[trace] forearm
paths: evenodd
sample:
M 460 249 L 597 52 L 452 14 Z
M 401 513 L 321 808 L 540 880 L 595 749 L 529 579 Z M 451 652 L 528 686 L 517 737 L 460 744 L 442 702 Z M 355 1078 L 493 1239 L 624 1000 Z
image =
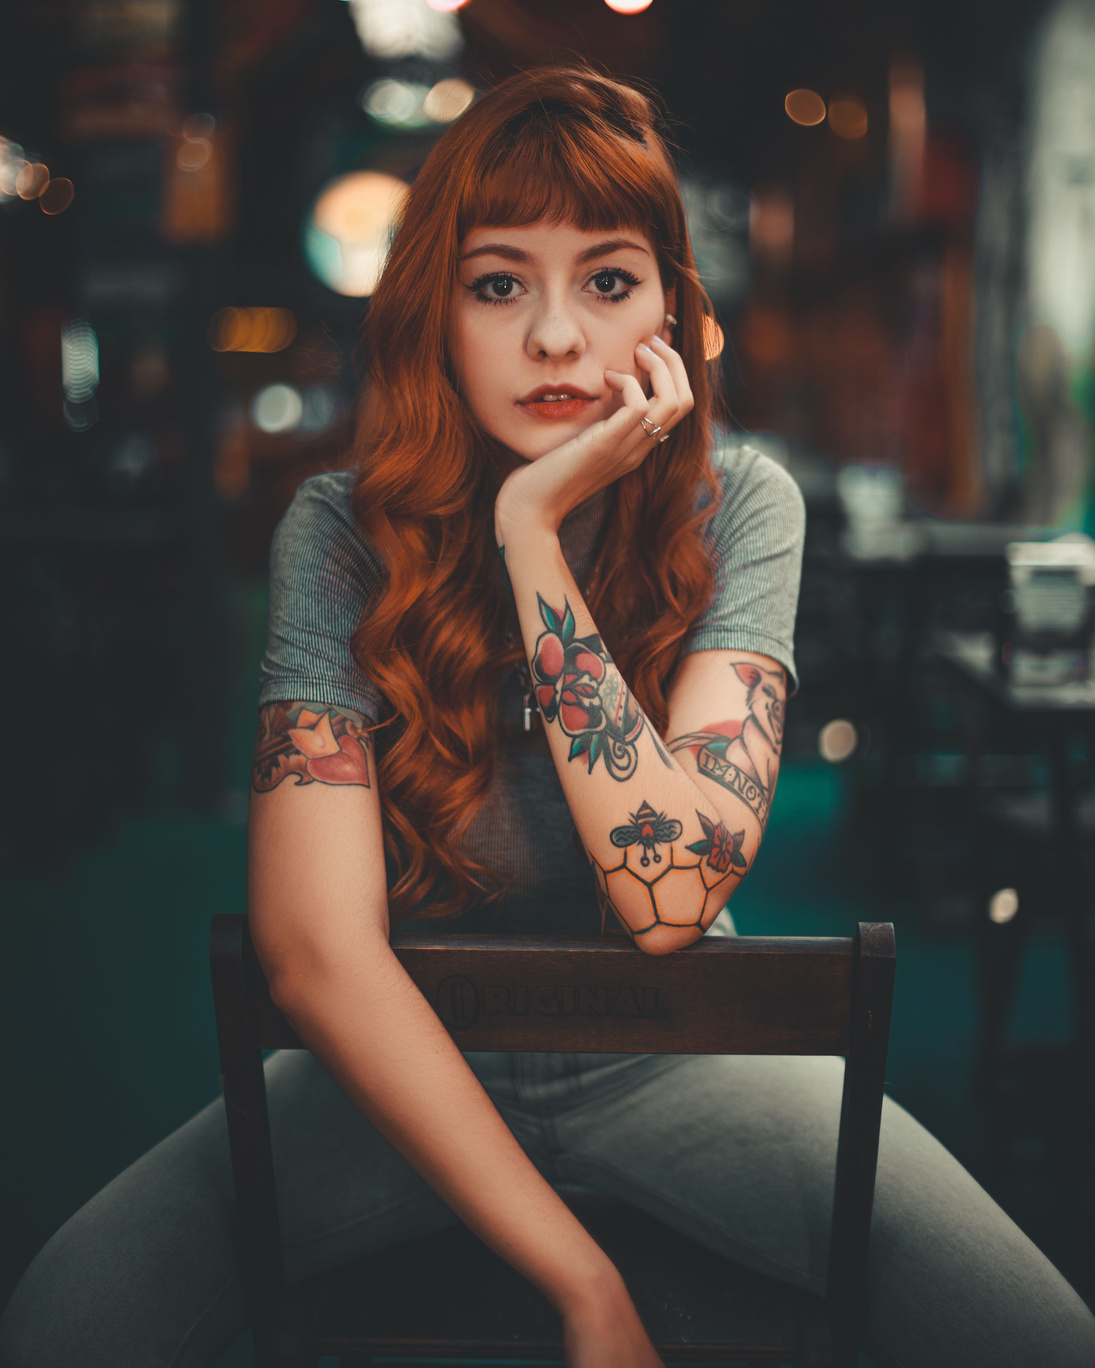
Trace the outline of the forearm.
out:
M 589 1302 L 626 1296 L 615 1268 L 523 1152 L 455 1044 L 381 936 L 367 934 L 334 964 L 312 963 L 307 976 L 280 982 L 275 995 L 299 1033 L 354 1103 L 473 1231 L 541 1290 L 565 1316 L 579 1314 Z
M 571 814 L 595 871 L 602 898 L 645 951 L 663 953 L 684 947 L 703 934 L 736 886 L 762 836 L 759 822 L 747 819 L 741 832 L 729 832 L 709 798 L 672 756 L 600 642 L 598 630 L 563 557 L 557 537 L 546 530 L 503 526 L 506 564 L 515 598 L 537 703 Z M 671 867 L 683 871 L 665 879 Z

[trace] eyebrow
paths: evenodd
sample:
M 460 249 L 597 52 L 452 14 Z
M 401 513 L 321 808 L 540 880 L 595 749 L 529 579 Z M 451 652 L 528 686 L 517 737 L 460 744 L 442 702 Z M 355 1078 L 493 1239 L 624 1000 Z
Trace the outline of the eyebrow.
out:
M 584 264 L 596 258 L 623 249 L 633 249 L 649 255 L 648 250 L 640 244 L 626 238 L 612 238 L 597 244 L 581 252 L 576 259 L 576 264 Z M 460 257 L 461 261 L 487 255 L 494 255 L 513 262 L 526 263 L 533 259 L 531 255 L 524 250 L 505 243 L 499 242 L 486 244 Z

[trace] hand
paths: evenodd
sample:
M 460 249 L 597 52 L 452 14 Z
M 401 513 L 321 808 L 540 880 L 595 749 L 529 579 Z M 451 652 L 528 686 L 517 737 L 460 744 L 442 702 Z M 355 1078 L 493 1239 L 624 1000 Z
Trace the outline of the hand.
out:
M 621 405 L 610 417 L 595 424 L 561 446 L 512 472 L 501 486 L 495 505 L 496 536 L 500 545 L 512 539 L 512 531 L 530 526 L 555 533 L 567 513 L 603 488 L 639 466 L 659 442 L 692 408 L 694 401 L 682 358 L 659 338 L 653 337 L 650 344 L 639 343 L 634 354 L 640 367 L 650 375 L 652 392 L 648 400 L 635 376 L 609 370 L 604 371 L 606 384 L 621 396 Z M 651 424 L 662 430 L 653 437 L 647 435 Z

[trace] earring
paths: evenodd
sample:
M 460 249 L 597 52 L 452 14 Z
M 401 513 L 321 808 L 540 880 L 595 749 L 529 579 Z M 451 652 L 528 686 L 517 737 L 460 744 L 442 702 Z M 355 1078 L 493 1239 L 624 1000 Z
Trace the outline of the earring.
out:
M 675 327 L 677 324 L 677 319 L 671 314 L 667 313 L 665 316 L 665 323 L 671 327 Z

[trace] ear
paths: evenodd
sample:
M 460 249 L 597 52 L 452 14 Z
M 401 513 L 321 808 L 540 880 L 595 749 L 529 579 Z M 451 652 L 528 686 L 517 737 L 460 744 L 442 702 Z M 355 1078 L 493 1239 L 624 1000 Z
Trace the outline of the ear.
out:
M 676 316 L 677 304 L 677 288 L 673 286 L 664 292 L 665 304 L 665 314 Z M 674 339 L 677 329 L 663 320 L 663 326 L 657 335 L 671 347 L 675 346 Z
M 762 670 L 752 663 L 736 663 L 732 666 L 739 677 L 750 689 L 756 686 L 762 676 Z

